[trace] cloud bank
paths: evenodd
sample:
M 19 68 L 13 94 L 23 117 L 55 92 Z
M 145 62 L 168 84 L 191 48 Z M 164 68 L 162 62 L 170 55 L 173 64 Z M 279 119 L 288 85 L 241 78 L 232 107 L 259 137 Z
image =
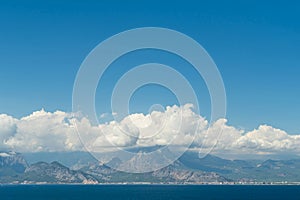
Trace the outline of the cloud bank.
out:
M 90 123 L 88 119 L 76 113 L 68 113 L 60 111 L 53 112 L 47 112 L 44 110 L 37 111 L 21 119 L 17 119 L 5 114 L 0 114 L 0 149 L 12 150 L 22 152 L 41 152 L 80 151 L 89 150 L 102 151 L 112 149 L 116 146 L 121 147 L 149 147 L 159 145 L 166 145 L 171 144 L 179 147 L 187 144 L 191 144 L 191 149 L 204 150 L 213 147 L 213 152 L 224 152 L 252 154 L 272 154 L 290 152 L 288 153 L 300 154 L 300 135 L 290 135 L 285 131 L 266 125 L 262 125 L 255 129 L 249 132 L 242 130 L 228 124 L 226 119 L 220 119 L 216 121 L 209 126 L 209 122 L 203 117 L 194 112 L 192 105 L 188 104 L 183 106 L 169 106 L 162 112 L 154 111 L 147 115 L 141 114 L 132 114 L 126 117 L 121 122 L 113 121 L 95 126 Z M 77 131 L 81 134 L 79 138 Z M 81 143 L 85 143 L 85 148 Z

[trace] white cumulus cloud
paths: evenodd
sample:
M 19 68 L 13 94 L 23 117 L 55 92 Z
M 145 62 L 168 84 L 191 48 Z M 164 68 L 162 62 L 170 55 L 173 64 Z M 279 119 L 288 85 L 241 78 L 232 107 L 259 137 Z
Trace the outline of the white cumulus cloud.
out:
M 37 111 L 20 119 L 17 119 L 5 114 L 0 114 L 0 149 L 8 149 L 22 152 L 61 151 L 81 151 L 85 150 L 96 151 L 103 151 L 109 149 L 114 149 L 114 146 L 121 147 L 148 147 L 158 145 L 166 145 L 171 144 L 179 147 L 191 144 L 191 148 L 211 150 L 212 146 L 214 152 L 218 152 L 249 153 L 254 154 L 263 152 L 267 153 L 290 152 L 300 154 L 300 135 L 290 135 L 284 131 L 267 125 L 262 125 L 252 131 L 248 132 L 229 125 L 226 119 L 220 119 L 216 121 L 209 126 L 209 122 L 204 118 L 194 112 L 192 104 L 187 104 L 182 106 L 170 106 L 166 107 L 165 111 L 154 111 L 148 114 L 132 114 L 119 121 L 113 121 L 95 126 L 90 123 L 88 119 L 78 114 L 68 113 L 61 111 L 51 112 L 47 112 L 43 110 Z

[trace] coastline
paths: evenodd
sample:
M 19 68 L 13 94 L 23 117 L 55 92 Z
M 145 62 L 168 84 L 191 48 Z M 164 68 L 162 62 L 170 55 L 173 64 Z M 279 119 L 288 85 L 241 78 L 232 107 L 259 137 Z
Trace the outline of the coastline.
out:
M 1 182 L 0 187 L 7 186 L 64 186 L 62 185 L 69 186 L 144 186 L 195 186 L 299 186 L 300 182 L 288 183 L 281 183 L 277 182 L 271 183 L 157 183 L 143 182 L 129 183 L 123 182 L 125 183 L 99 183 L 95 184 L 77 183 L 6 183 L 2 184 Z

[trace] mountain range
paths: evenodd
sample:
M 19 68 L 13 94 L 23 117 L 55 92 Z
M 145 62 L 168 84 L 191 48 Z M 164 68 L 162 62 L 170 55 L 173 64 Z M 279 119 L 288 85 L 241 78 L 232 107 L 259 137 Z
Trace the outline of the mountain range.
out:
M 67 161 L 61 163 L 57 161 L 50 161 L 51 156 L 44 156 L 37 155 L 35 159 L 33 155 L 29 155 L 12 152 L 0 152 L 0 183 L 5 184 L 99 184 L 123 184 L 127 183 L 131 184 L 138 183 L 171 184 L 231 184 L 240 183 L 249 184 L 254 183 L 258 184 L 267 183 L 296 183 L 300 182 L 300 159 L 282 160 L 231 160 L 225 159 L 212 155 L 208 155 L 203 158 L 199 158 L 197 153 L 188 151 L 172 164 L 166 167 L 153 172 L 145 173 L 129 173 L 121 172 L 111 168 L 105 163 L 100 163 L 87 153 L 83 152 L 74 153 L 70 153 L 72 158 L 78 158 L 68 160 L 67 153 L 63 156 L 56 152 L 52 159 L 65 157 Z M 117 165 L 123 165 L 117 157 L 110 161 Z M 136 163 L 132 159 L 126 167 L 135 167 Z M 41 161 L 31 162 L 37 158 Z

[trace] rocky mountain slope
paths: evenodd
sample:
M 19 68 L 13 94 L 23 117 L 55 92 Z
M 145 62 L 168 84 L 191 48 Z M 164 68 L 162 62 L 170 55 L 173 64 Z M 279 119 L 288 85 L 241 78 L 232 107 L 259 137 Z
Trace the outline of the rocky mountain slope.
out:
M 185 153 L 181 158 L 172 164 L 164 168 L 153 172 L 145 173 L 127 173 L 118 171 L 109 167 L 105 164 L 96 161 L 85 163 L 80 162 L 80 165 L 74 163 L 76 170 L 69 167 L 65 166 L 58 162 L 39 162 L 28 165 L 21 154 L 13 152 L 0 152 L 0 183 L 49 183 L 53 184 L 60 183 L 78 183 L 83 184 L 87 183 L 91 184 L 100 183 L 163 183 L 186 184 L 201 184 L 243 182 L 243 183 L 264 182 L 300 182 L 300 159 L 286 160 L 268 160 L 264 161 L 254 160 L 229 160 L 210 155 L 200 159 L 197 154 L 190 152 Z M 127 168 L 133 166 L 137 168 L 142 166 L 136 166 L 136 162 L 135 158 L 126 162 L 126 166 L 119 158 L 114 158 L 109 164 L 119 165 Z M 145 162 L 145 166 L 150 163 Z
M 215 173 L 211 172 L 191 171 L 185 168 L 179 161 L 169 166 L 154 172 L 144 173 L 136 173 L 136 174 L 117 171 L 103 164 L 95 163 L 86 165 L 79 170 L 72 170 L 65 166 L 57 162 L 45 163 L 47 162 L 39 162 L 28 166 L 20 154 L 11 154 L 10 162 L 5 161 L 6 164 L 1 165 L 0 169 L 8 168 L 18 166 L 23 166 L 23 170 L 13 173 L 5 173 L 0 176 L 0 183 L 52 183 L 79 183 L 83 184 L 87 183 L 91 184 L 100 183 L 139 183 L 143 182 L 156 183 L 209 183 L 226 182 L 230 180 Z
M 86 174 L 80 171 L 71 170 L 67 167 L 57 162 L 47 163 L 43 162 L 39 162 L 37 163 L 32 165 L 27 168 L 22 176 L 23 180 L 23 181 L 32 182 L 36 182 L 57 183 L 98 183 L 97 179 L 96 179 L 92 176 L 88 174 Z

